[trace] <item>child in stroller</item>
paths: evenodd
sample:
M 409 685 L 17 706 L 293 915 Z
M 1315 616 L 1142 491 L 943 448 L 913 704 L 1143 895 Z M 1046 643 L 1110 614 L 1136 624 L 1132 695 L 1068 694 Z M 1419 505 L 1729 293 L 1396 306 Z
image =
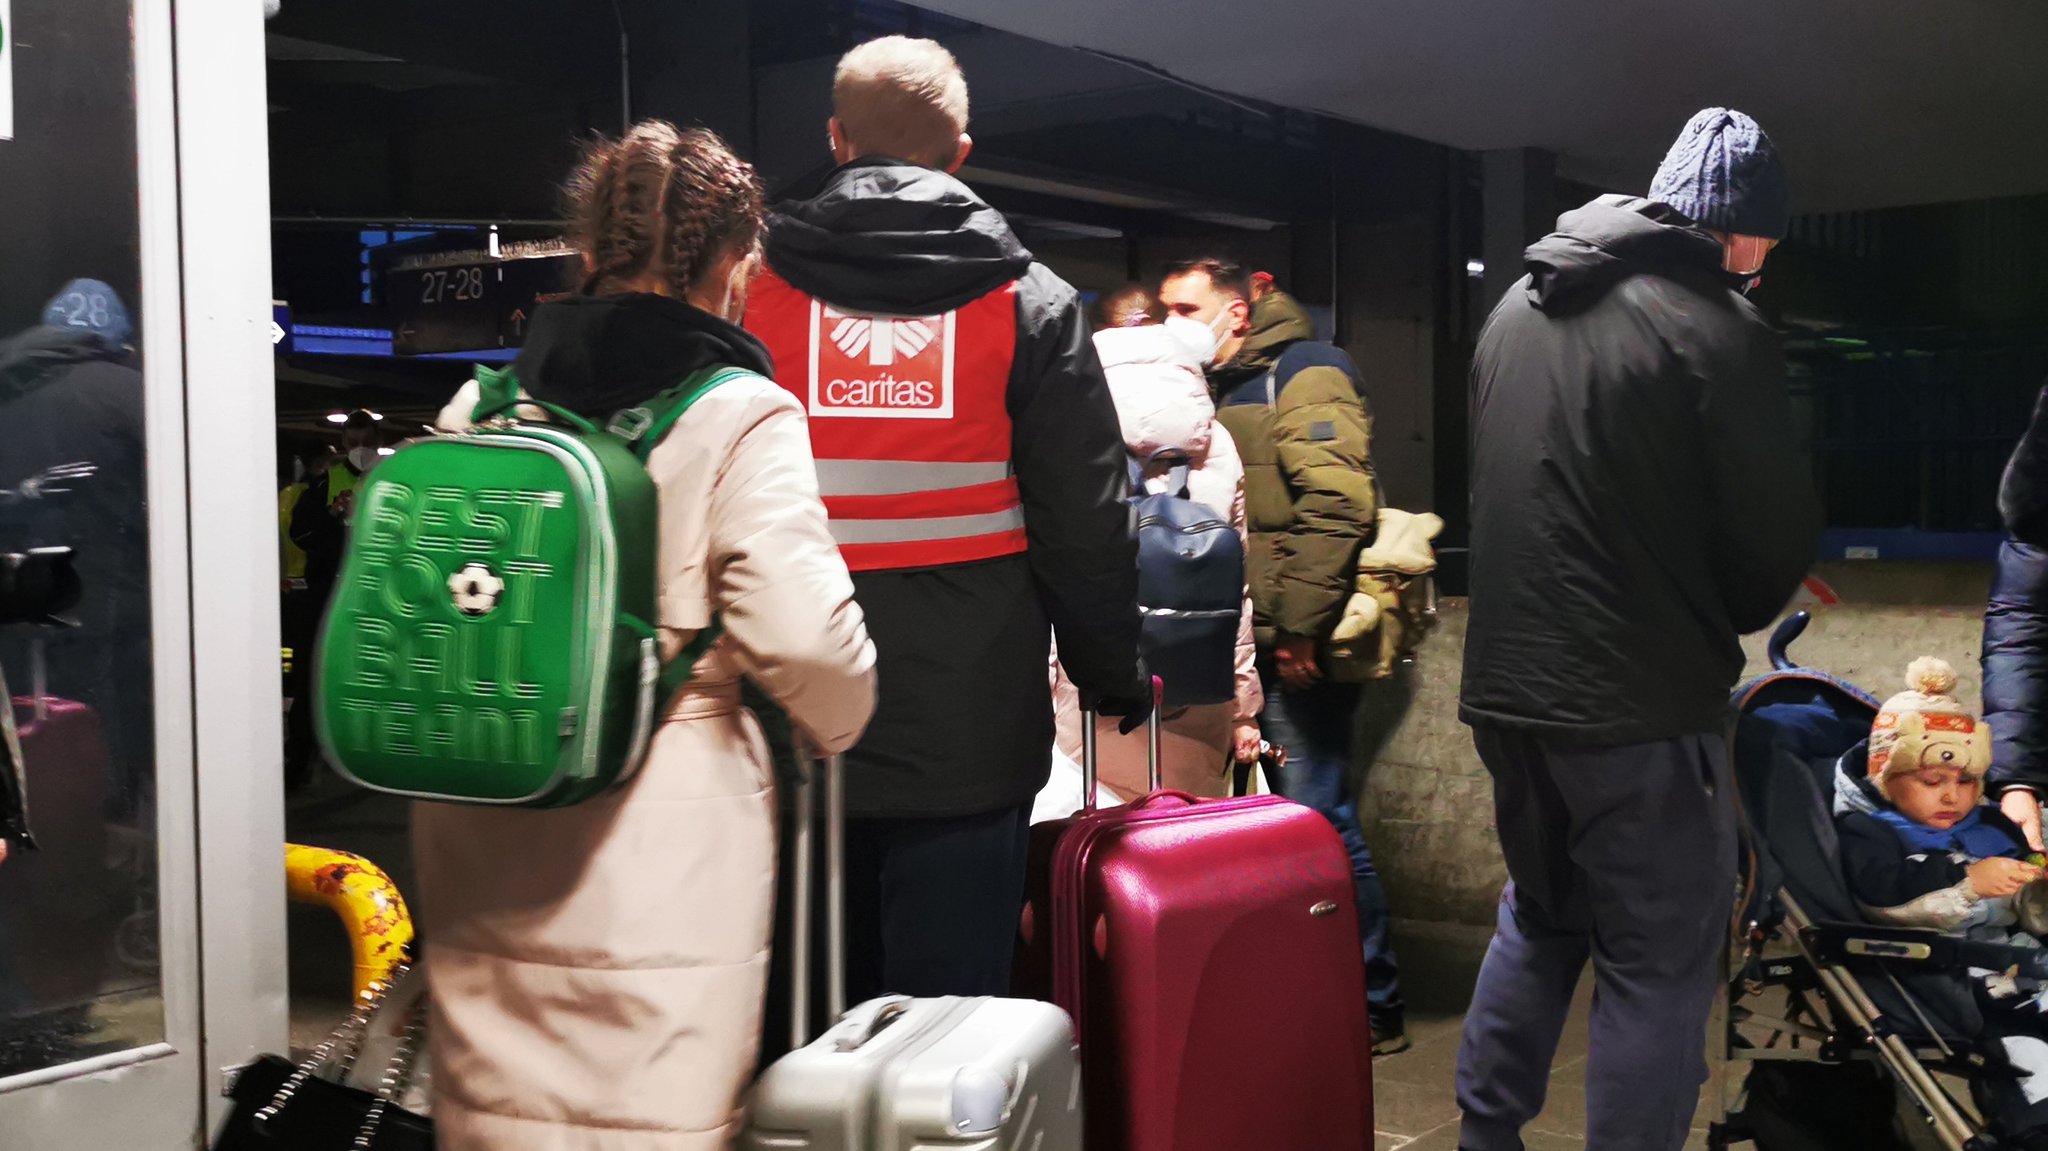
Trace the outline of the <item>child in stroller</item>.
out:
M 2039 947 L 2038 932 L 2048 927 L 2048 882 L 2018 827 L 1983 799 L 1983 779 L 1993 759 L 1990 729 L 1953 695 L 1958 677 L 1947 663 L 1927 657 L 1908 669 L 1906 691 L 1894 696 L 1878 711 L 1867 742 L 1849 750 L 1836 765 L 1833 808 L 1849 890 L 1868 917 L 1880 923 L 1934 930 L 1975 941 L 2022 947 Z M 2048 1149 L 2048 1027 L 2042 987 L 2012 970 L 1996 971 L 1974 966 L 1969 971 L 1988 1036 L 1998 1040 L 2017 1079 L 1987 1098 L 1994 1123 L 2012 1146 Z

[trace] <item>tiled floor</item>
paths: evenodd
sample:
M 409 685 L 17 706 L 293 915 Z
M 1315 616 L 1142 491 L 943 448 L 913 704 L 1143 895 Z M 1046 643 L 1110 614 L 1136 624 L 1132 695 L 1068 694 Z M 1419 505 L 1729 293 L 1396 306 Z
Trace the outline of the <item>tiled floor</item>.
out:
M 1375 1063 L 1376 1151 L 1455 1151 L 1459 1117 L 1453 1085 L 1460 1028 L 1489 936 L 1481 929 L 1401 922 L 1394 928 L 1409 1006 L 1410 1051 Z M 293 840 L 359 852 L 391 871 L 403 890 L 412 890 L 406 847 L 404 803 L 350 789 L 325 776 L 311 791 L 293 796 L 287 825 Z M 295 1048 L 309 1048 L 340 1020 L 346 1008 L 350 958 L 346 938 L 332 916 L 316 907 L 292 908 L 292 1043 Z M 1524 1136 L 1529 1151 L 1575 1151 L 1586 1146 L 1584 1079 L 1590 986 L 1583 986 L 1554 1065 L 1547 1110 Z M 1704 1151 L 1712 1085 L 1704 1092 L 1687 1151 Z
M 1407 923 L 1397 924 L 1397 938 L 1410 1011 L 1411 1050 L 1375 1063 L 1377 1151 L 1455 1151 L 1458 1125 L 1453 1080 L 1460 1027 L 1488 938 L 1483 930 Z M 323 772 L 310 790 L 293 795 L 288 810 L 288 831 L 292 840 L 358 852 L 392 872 L 402 890 L 411 891 L 403 802 L 354 790 Z M 294 907 L 291 913 L 292 1045 L 302 1050 L 316 1043 L 346 1013 L 349 973 L 348 940 L 331 916 L 317 907 Z M 1588 992 L 1583 992 L 1560 1050 L 1548 1109 L 1526 1136 L 1528 1151 L 1570 1151 L 1585 1146 L 1583 1083 Z M 1690 1149 L 1703 1148 L 1708 1113 L 1703 1103 Z

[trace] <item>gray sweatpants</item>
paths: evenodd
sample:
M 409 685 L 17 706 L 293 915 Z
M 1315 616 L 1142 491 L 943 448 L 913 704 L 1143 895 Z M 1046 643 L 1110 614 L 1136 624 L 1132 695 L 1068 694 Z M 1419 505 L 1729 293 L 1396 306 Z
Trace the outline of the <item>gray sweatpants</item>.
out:
M 1588 1147 L 1602 1151 L 1676 1151 L 1686 1138 L 1705 1076 L 1705 1031 L 1719 979 L 1722 934 L 1728 929 L 1736 870 L 1735 814 L 1725 740 L 1714 734 L 1612 748 L 1577 747 L 1499 729 L 1474 728 L 1475 744 L 1494 781 L 1496 819 L 1510 878 L 1464 1028 L 1456 1089 L 1463 1116 L 1460 1144 L 1471 1151 L 1519 1151 L 1521 1130 L 1543 1110 L 1550 1070 L 1579 978 L 1590 956 L 1596 977 L 1586 1081 Z

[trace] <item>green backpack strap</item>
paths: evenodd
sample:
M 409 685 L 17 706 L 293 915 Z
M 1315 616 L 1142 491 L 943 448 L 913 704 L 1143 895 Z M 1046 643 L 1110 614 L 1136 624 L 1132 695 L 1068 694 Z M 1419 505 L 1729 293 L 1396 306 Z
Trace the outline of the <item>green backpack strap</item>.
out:
M 479 399 L 471 414 L 471 422 L 480 422 L 501 411 L 518 399 L 520 386 L 510 367 L 498 369 L 479 364 L 475 366 L 474 377 L 478 385 Z
M 635 454 L 644 464 L 653 450 L 696 402 L 718 386 L 753 374 L 745 369 L 730 367 L 711 367 L 694 373 L 682 382 L 635 407 L 620 412 L 611 420 L 608 430 L 628 442 Z
M 715 612 L 707 625 L 698 631 L 692 639 L 675 658 L 664 665 L 660 673 L 660 695 L 664 708 L 673 703 L 677 694 L 692 678 L 695 663 L 724 635 L 723 619 Z
M 698 371 L 674 387 L 633 408 L 617 413 L 608 430 L 626 440 L 643 464 L 674 425 L 698 400 L 720 385 L 754 374 L 742 368 L 714 367 Z M 725 634 L 722 619 L 715 612 L 706 626 L 698 631 L 682 651 L 662 668 L 660 679 L 661 697 L 666 707 L 692 676 L 695 663 Z
M 511 369 L 493 369 L 483 365 L 476 365 L 476 379 L 479 389 L 479 399 L 470 416 L 472 425 L 478 425 L 507 413 L 514 413 L 521 407 L 532 407 L 544 410 L 577 432 L 587 435 L 596 433 L 596 426 L 576 413 L 556 404 L 520 395 L 520 386 Z

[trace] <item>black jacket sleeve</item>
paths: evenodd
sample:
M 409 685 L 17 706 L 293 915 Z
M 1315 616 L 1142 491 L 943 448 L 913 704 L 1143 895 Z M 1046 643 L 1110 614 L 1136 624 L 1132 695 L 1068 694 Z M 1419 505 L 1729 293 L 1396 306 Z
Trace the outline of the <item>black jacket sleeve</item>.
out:
M 1966 877 L 1965 868 L 1943 853 L 1910 859 L 1897 834 L 1878 819 L 1863 813 L 1851 813 L 1837 818 L 1843 867 L 1853 896 L 1863 906 L 1874 908 L 1898 908 L 1926 895 L 1959 885 Z
M 1999 493 L 1999 508 L 2006 527 L 2015 538 L 2036 545 L 2048 547 L 2048 388 L 2044 388 L 2038 398 L 2032 418 L 2007 465 Z
M 1019 336 L 1008 395 L 1013 431 L 1012 457 L 1025 515 L 1029 563 L 1067 674 L 1086 694 L 1143 695 L 1138 647 L 1137 571 L 1124 448 L 1115 409 L 1075 290 L 1036 264 L 1018 285 Z
M 2048 796 L 2048 549 L 2010 539 L 2001 548 L 1984 620 L 1982 665 L 1985 717 L 1993 732 L 1994 754 L 1990 780 L 1994 790 L 2023 785 Z
M 289 531 L 291 541 L 307 554 L 308 578 L 316 587 L 331 583 L 335 576 L 346 539 L 346 523 L 329 511 L 329 477 L 323 472 L 314 476 L 294 506 Z
M 294 544 L 310 553 L 321 534 L 329 530 L 334 518 L 327 511 L 328 478 L 322 473 L 310 479 L 294 504 L 289 527 L 289 536 Z
M 1815 561 L 1822 517 L 1810 463 L 1796 438 L 1785 383 L 1782 343 L 1743 301 L 1731 329 L 1702 340 L 1692 359 L 1701 375 L 1700 426 L 1709 472 L 1709 501 L 1704 510 L 1711 519 L 1715 573 L 1731 621 L 1741 635 L 1761 630 L 1776 621 Z
M 1994 736 L 1994 762 L 1989 778 L 1995 790 L 2022 785 L 2048 796 L 2048 388 L 2041 390 L 2031 421 L 2006 466 L 1999 494 L 1999 509 L 2012 538 L 2001 547 L 1984 622 L 1982 667 L 1986 718 Z

